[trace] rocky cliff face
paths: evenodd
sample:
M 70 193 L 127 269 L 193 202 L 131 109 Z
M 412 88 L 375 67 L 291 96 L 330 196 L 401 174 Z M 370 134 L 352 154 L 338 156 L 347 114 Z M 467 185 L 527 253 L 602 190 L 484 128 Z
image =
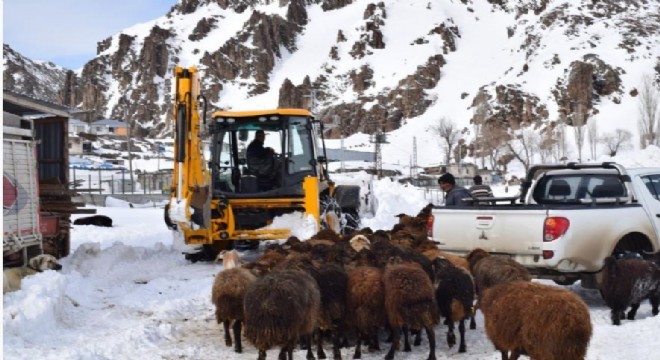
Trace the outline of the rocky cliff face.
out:
M 9 89 L 41 99 L 56 103 L 64 103 L 63 94 L 67 70 L 52 63 L 48 62 L 30 60 L 12 49 L 9 45 L 3 44 L 3 88 Z
M 94 118 L 115 118 L 130 121 L 139 135 L 164 136 L 171 133 L 169 117 L 173 67 L 178 64 L 197 65 L 204 74 L 202 88 L 211 105 L 226 107 L 221 100 L 230 92 L 243 94 L 247 99 L 260 99 L 273 93 L 279 107 L 310 107 L 309 95 L 314 89 L 317 99 L 315 112 L 324 122 L 340 115 L 347 127 L 331 130 L 330 135 L 397 129 L 408 120 L 424 114 L 442 94 L 432 93 L 444 79 L 445 66 L 455 53 L 463 51 L 462 35 L 468 28 L 442 13 L 442 4 L 429 2 L 408 16 L 411 22 L 429 12 L 437 21 L 409 41 L 396 55 L 407 62 L 410 54 L 422 53 L 405 74 L 399 74 L 385 86 L 382 68 L 373 62 L 397 43 L 397 34 L 406 28 L 392 19 L 406 9 L 391 1 L 359 3 L 348 0 L 181 0 L 164 17 L 139 29 L 130 28 L 110 38 L 99 41 L 96 56 L 77 73 L 46 63 L 30 61 L 4 45 L 4 86 L 36 97 L 92 111 Z M 551 1 L 489 0 L 487 4 L 473 0 L 462 0 L 452 5 L 452 12 L 473 16 L 478 6 L 490 6 L 489 13 L 512 17 L 511 23 L 501 29 L 514 45 L 506 45 L 520 53 L 519 60 L 495 82 L 485 82 L 471 92 L 461 91 L 460 99 L 470 100 L 475 114 L 473 124 L 491 124 L 512 129 L 533 125 L 541 128 L 557 119 L 572 126 L 577 120 L 585 122 L 598 113 L 600 104 L 610 100 L 617 103 L 631 90 L 623 85 L 624 68 L 612 64 L 598 53 L 604 40 L 595 35 L 584 36 L 585 30 L 593 26 L 622 29 L 615 46 L 626 53 L 631 64 L 638 59 L 655 58 L 655 73 L 660 82 L 660 58 L 656 52 L 660 29 L 660 16 L 654 11 L 658 6 L 642 0 L 620 1 L 610 0 L 555 4 Z M 331 42 L 313 44 L 320 56 L 313 59 L 319 65 L 313 72 L 297 74 L 294 79 L 275 75 L 305 44 L 300 41 L 308 33 L 327 26 L 323 18 L 341 12 L 345 17 L 350 9 L 358 21 L 332 30 Z M 578 59 L 564 59 L 558 54 L 546 54 L 550 40 L 544 37 L 559 34 L 567 40 L 580 40 L 575 52 L 593 49 Z M 545 88 L 552 89 L 550 97 L 541 97 L 524 87 L 526 74 L 539 68 L 559 74 Z M 548 109 L 557 109 L 558 119 Z M 490 59 L 485 53 L 482 60 L 485 64 Z M 344 64 L 351 62 L 358 64 L 350 68 Z M 471 24 L 480 24 L 477 17 Z M 253 108 L 262 108 L 257 101 Z

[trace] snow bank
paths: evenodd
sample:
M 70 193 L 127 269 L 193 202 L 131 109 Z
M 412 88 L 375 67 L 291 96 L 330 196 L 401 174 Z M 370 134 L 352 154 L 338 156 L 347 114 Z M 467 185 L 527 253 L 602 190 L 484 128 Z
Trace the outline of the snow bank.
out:
M 371 218 L 362 218 L 361 227 L 369 227 L 373 230 L 384 229 L 382 230 L 390 230 L 398 221 L 397 215 L 402 213 L 414 216 L 424 207 L 430 203 L 424 197 L 423 193 L 419 188 L 387 179 L 383 179 L 373 182 L 373 207 L 375 215 Z
M 3 321 L 4 335 L 6 340 L 8 333 L 25 341 L 42 337 L 44 333 L 56 334 L 58 328 L 62 326 L 62 315 L 66 300 L 64 289 L 67 283 L 67 278 L 59 272 L 49 270 L 23 279 L 21 290 L 3 295 L 8 300 L 4 301 Z

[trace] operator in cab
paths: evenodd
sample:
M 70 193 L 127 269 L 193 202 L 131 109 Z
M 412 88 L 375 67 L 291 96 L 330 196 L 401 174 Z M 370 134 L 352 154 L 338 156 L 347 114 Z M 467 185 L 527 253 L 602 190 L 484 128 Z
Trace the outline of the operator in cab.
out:
M 248 169 L 251 175 L 255 175 L 258 179 L 260 191 L 266 191 L 272 189 L 275 184 L 275 181 L 279 172 L 274 150 L 272 148 L 264 146 L 266 133 L 262 130 L 256 130 L 255 137 L 249 144 L 246 151 L 246 158 Z

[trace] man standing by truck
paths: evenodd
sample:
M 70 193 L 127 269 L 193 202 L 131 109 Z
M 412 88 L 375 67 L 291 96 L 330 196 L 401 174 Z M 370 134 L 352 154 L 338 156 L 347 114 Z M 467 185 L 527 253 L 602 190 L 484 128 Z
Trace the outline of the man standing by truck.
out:
M 461 206 L 470 205 L 463 200 L 466 198 L 471 198 L 470 192 L 465 188 L 461 186 L 457 186 L 455 180 L 454 176 L 450 173 L 445 173 L 438 179 L 438 183 L 440 187 L 445 193 L 445 206 Z

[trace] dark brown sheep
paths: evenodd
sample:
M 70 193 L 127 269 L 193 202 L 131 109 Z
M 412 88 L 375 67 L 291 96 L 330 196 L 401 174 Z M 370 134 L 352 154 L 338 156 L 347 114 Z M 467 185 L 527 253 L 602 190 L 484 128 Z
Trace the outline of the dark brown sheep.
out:
M 283 270 L 274 272 L 256 280 L 246 293 L 244 301 L 244 308 L 246 329 L 245 336 L 259 351 L 258 360 L 266 359 L 266 350 L 277 346 L 281 347 L 280 358 L 284 358 L 287 354 L 291 360 L 293 348 L 300 337 L 304 337 L 307 341 L 307 359 L 314 359 L 311 344 L 311 335 L 316 327 L 320 308 L 320 293 L 316 282 L 311 276 L 304 272 L 296 270 Z
M 361 359 L 361 345 L 363 340 L 367 339 L 372 349 L 379 350 L 378 335 L 378 331 L 381 327 L 386 325 L 387 317 L 386 319 L 384 304 L 384 287 L 382 281 L 382 271 L 376 267 L 368 266 L 359 266 L 348 272 L 347 293 L 347 322 L 355 331 L 357 340 L 353 359 Z M 368 253 L 368 250 L 363 250 L 359 255 L 361 257 Z
M 477 294 L 486 289 L 492 286 L 503 283 L 518 280 L 531 281 L 531 276 L 528 270 L 518 262 L 506 256 L 492 256 L 482 249 L 477 248 L 468 254 L 467 259 L 470 265 L 470 269 L 475 280 L 476 290 Z
M 235 345 L 235 352 L 242 353 L 241 332 L 242 323 L 244 320 L 243 301 L 248 288 L 256 279 L 255 275 L 249 270 L 241 267 L 233 267 L 220 272 L 216 275 L 212 290 L 211 300 L 215 307 L 215 315 L 218 324 L 222 323 L 224 327 L 225 337 L 225 342 L 227 346 L 232 346 L 232 340 L 229 328 L 233 321 L 233 326 Z
M 653 316 L 658 315 L 660 299 L 660 269 L 655 262 L 639 259 L 616 259 L 611 256 L 605 259 L 602 277 L 601 289 L 604 300 L 611 310 L 612 323 L 615 325 L 620 325 L 620 321 L 625 310 L 629 307 L 631 308 L 627 315 L 627 320 L 634 320 L 637 311 L 640 306 L 641 301 L 647 298 L 651 301 Z
M 528 355 L 531 359 L 546 360 L 573 360 L 584 359 L 592 333 L 592 326 L 588 307 L 576 294 L 562 288 L 525 281 L 514 281 L 493 286 L 483 291 L 479 300 L 485 319 L 486 332 L 496 349 L 501 352 L 503 360 L 516 359 L 521 355 Z M 507 352 L 511 352 L 510 358 Z
M 385 358 L 387 360 L 393 360 L 396 348 L 398 347 L 402 328 L 406 326 L 411 329 L 425 329 L 428 338 L 430 350 L 428 360 L 435 360 L 435 335 L 433 327 L 438 323 L 438 311 L 435 298 L 433 285 L 430 278 L 418 264 L 413 262 L 397 263 L 401 259 L 392 259 L 394 263 L 387 264 L 383 276 L 383 281 L 385 292 L 385 310 L 393 336 L 393 341 L 390 349 Z M 404 351 L 411 351 L 406 330 Z
M 465 320 L 471 317 L 474 300 L 474 282 L 472 277 L 468 271 L 454 265 L 447 259 L 439 257 L 433 261 L 433 265 L 435 276 L 436 299 L 439 311 L 449 329 L 447 335 L 447 343 L 451 348 L 456 342 L 456 338 L 454 332 L 454 322 L 458 321 L 460 337 L 459 352 L 466 352 L 465 333 Z
M 310 238 L 309 240 L 329 240 L 333 242 L 339 242 L 341 239 L 340 235 L 330 229 L 322 229 Z

